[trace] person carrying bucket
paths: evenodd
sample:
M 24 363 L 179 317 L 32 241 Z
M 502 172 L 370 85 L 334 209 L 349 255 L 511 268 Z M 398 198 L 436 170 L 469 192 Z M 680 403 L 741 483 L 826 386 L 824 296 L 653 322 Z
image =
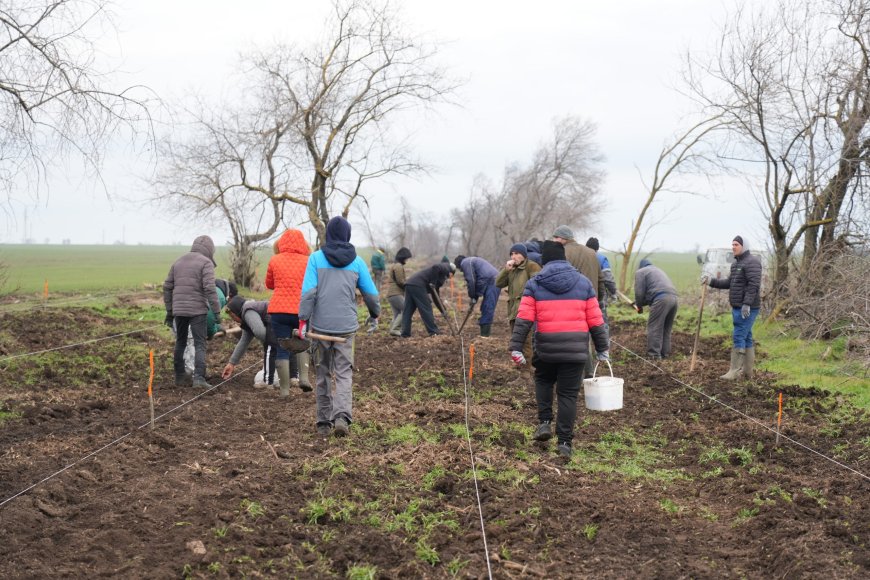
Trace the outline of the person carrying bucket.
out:
M 592 283 L 566 260 L 564 247 L 559 242 L 547 240 L 542 245 L 543 270 L 527 283 L 520 304 L 509 346 L 511 357 L 515 364 L 522 365 L 527 363 L 522 351 L 528 333 L 535 327 L 534 346 L 531 364 L 535 367 L 535 386 L 539 423 L 534 436 L 535 441 L 546 441 L 553 437 L 553 391 L 555 386 L 558 409 L 556 421 L 557 450 L 562 457 L 570 458 L 577 410 L 577 399 L 589 354 L 588 345 L 590 333 L 596 348 L 598 361 L 609 360 L 608 348 L 609 337 Z

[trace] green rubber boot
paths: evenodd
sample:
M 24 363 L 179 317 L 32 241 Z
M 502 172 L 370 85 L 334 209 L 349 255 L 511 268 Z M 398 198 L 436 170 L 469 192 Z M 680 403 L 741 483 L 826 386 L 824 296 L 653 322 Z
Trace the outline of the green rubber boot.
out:
M 724 374 L 720 378 L 724 380 L 736 380 L 742 376 L 745 354 L 745 349 L 732 348 L 731 355 L 731 362 L 729 371 Z
M 312 388 L 310 381 L 309 375 L 310 355 L 308 351 L 297 353 L 297 363 L 299 371 L 299 388 L 305 392 L 310 392 Z
M 483 324 L 481 325 L 480 326 L 480 336 L 483 337 L 490 337 L 491 335 L 491 329 L 492 325 L 490 324 Z
M 288 397 L 290 388 L 290 376 L 289 359 L 278 359 L 276 362 L 276 370 L 279 378 L 280 388 L 280 397 Z
M 753 375 L 754 368 L 755 354 L 755 350 L 754 346 L 745 348 L 745 356 L 743 364 L 743 379 L 752 379 Z

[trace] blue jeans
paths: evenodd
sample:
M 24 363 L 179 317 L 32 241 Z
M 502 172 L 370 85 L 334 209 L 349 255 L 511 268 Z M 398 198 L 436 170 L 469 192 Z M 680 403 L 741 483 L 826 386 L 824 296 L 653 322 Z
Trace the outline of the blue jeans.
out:
M 298 314 L 280 313 L 270 313 L 269 318 L 272 330 L 276 339 L 284 339 L 291 338 L 293 329 L 298 329 L 299 323 Z M 278 360 L 287 360 L 291 358 L 290 353 L 277 343 L 277 354 L 276 356 Z
M 732 308 L 733 332 L 733 347 L 740 349 L 753 347 L 754 345 L 752 330 L 755 321 L 759 313 L 760 308 L 751 308 L 749 317 L 744 320 L 741 316 L 741 308 Z

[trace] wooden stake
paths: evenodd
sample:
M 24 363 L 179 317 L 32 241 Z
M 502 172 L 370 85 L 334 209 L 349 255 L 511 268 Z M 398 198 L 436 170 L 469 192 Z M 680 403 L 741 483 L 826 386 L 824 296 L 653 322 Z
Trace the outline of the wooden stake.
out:
M 702 288 L 702 294 L 699 312 L 698 322 L 694 340 L 694 344 L 690 363 L 689 372 L 693 372 L 695 367 L 699 342 L 704 307 L 707 287 L 705 283 Z
M 48 282 L 45 278 L 44 283 L 43 296 L 44 300 L 48 300 Z
M 154 356 L 153 349 L 151 349 L 149 354 L 150 370 L 150 374 L 148 386 L 148 392 L 150 411 L 150 427 L 153 431 L 155 424 L 155 413 L 154 406 L 152 389 L 154 374 Z

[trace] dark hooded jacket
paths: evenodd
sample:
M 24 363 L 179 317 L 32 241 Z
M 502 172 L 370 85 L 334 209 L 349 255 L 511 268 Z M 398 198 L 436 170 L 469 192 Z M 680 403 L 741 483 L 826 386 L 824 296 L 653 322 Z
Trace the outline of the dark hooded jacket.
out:
M 437 292 L 449 278 L 452 271 L 449 263 L 440 262 L 419 271 L 407 278 L 406 285 L 422 287 L 428 289 L 433 288 Z
M 388 298 L 394 296 L 399 296 L 403 295 L 406 282 L 405 262 L 412 257 L 410 250 L 405 247 L 401 247 L 397 252 L 395 258 L 395 262 L 390 266 L 388 274 L 388 285 L 386 294 Z
M 528 333 L 535 327 L 533 361 L 538 360 L 548 363 L 569 363 L 584 364 L 588 358 L 588 338 L 591 333 L 597 352 L 607 351 L 609 340 L 601 311 L 591 282 L 564 259 L 547 262 L 540 273 L 527 282 L 521 301 L 509 347 L 510 351 L 522 351 Z
M 732 308 L 740 308 L 744 305 L 748 305 L 752 308 L 760 308 L 761 296 L 762 265 L 758 257 L 751 255 L 750 250 L 745 250 L 737 256 L 731 266 L 729 279 L 713 279 L 709 282 L 711 287 L 721 289 L 729 289 L 729 302 Z
M 173 264 L 163 285 L 165 309 L 175 316 L 190 317 L 207 314 L 210 307 L 214 313 L 220 313 L 221 307 L 215 285 L 215 264 L 214 257 L 215 247 L 211 238 L 206 235 L 195 238 L 190 251 L 182 256 Z

